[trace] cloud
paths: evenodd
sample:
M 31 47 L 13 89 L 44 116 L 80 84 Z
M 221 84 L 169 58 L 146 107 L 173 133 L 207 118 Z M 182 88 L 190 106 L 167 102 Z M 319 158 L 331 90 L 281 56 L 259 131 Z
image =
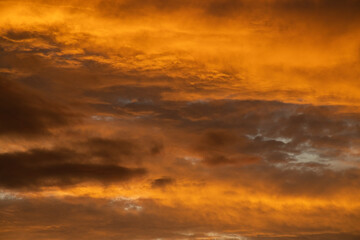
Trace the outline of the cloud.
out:
M 163 188 L 176 182 L 175 181 L 173 178 L 167 177 L 161 177 L 163 178 L 159 178 L 152 181 L 151 186 L 154 188 Z
M 23 231 L 14 232 L 10 231 L 0 231 L 0 236 L 12 239 L 25 239 L 32 238 L 41 239 L 74 237 L 78 239 L 97 239 L 105 236 L 110 239 L 147 239 L 162 238 L 167 239 L 180 238 L 184 236 L 181 232 L 187 229 L 192 229 L 193 221 L 186 222 L 179 228 L 181 220 L 169 216 L 177 209 L 158 205 L 156 202 L 148 199 L 137 201 L 143 207 L 141 211 L 128 211 L 123 208 L 129 204 L 129 200 L 119 200 L 112 202 L 107 199 L 77 198 L 70 198 L 58 199 L 54 198 L 34 199 L 29 198 L 21 201 L 0 201 L 0 210 L 5 211 L 12 207 L 13 211 L 7 215 L 6 227 L 10 227 L 9 221 L 16 221 L 23 226 Z M 5 221 L 3 214 L 0 218 Z M 103 219 L 100 222 L 95 219 Z M 139 228 L 140 223 L 143 227 Z
M 77 116 L 65 107 L 47 100 L 47 99 L 43 97 L 37 92 L 24 86 L 9 80 L 0 79 L 0 135 L 15 135 L 23 137 L 44 135 L 49 134 L 51 128 L 65 126 L 75 122 Z
M 91 156 L 96 156 L 100 157 L 103 161 L 116 162 L 120 162 L 123 157 L 128 158 L 136 154 L 137 151 L 139 151 L 138 147 L 131 141 L 119 139 L 115 140 L 111 139 L 95 138 L 91 138 L 83 144 L 89 149 Z
M 198 209 L 195 217 L 193 209 L 180 206 L 165 206 L 155 200 L 147 199 L 139 199 L 135 201 L 119 198 L 115 201 L 106 198 L 70 197 L 59 198 L 49 197 L 41 198 L 5 199 L 0 201 L 0 210 L 5 213 L 0 216 L 4 224 L 0 233 L 1 237 L 9 239 L 47 239 L 51 238 L 66 239 L 70 236 L 79 239 L 96 239 L 104 237 L 111 239 L 180 239 L 184 238 L 194 240 L 206 237 L 222 237 L 226 239 L 264 239 L 279 240 L 302 239 L 306 238 L 323 240 L 328 239 L 338 239 L 335 237 L 343 237 L 350 240 L 355 239 L 359 235 L 355 232 L 326 233 L 325 229 L 331 227 L 335 230 L 339 219 L 318 223 L 319 215 L 326 212 L 324 208 L 310 211 L 306 209 L 295 209 L 287 207 L 288 213 L 302 213 L 297 219 L 297 224 L 286 222 L 278 216 L 279 212 L 274 209 L 249 203 L 238 202 L 235 210 L 247 216 L 239 217 L 231 216 L 231 210 L 222 204 L 222 208 L 211 209 L 212 208 Z M 343 220 L 354 221 L 359 214 L 351 214 L 347 215 L 340 208 L 331 207 L 326 209 L 332 211 L 331 216 L 338 216 Z M 130 211 L 125 209 L 131 204 L 136 204 L 142 207 L 140 211 Z M 213 214 L 221 209 L 229 212 L 222 214 L 223 222 Z M 11 231 L 13 221 L 22 227 L 22 231 Z M 321 232 L 316 234 L 305 233 L 310 230 Z M 263 229 L 260 233 L 254 236 L 253 231 Z M 309 222 L 313 223 L 313 227 L 305 227 Z M 272 232 L 268 231 L 270 226 L 276 230 Z M 263 220 L 262 224 L 258 224 L 259 219 Z M 212 220 L 218 220 L 215 225 Z
M 132 1 L 75 0 L 64 2 L 50 0 L 0 1 L 0 186 L 4 192 L 0 204 L 4 213 L 0 236 L 7 239 L 179 239 L 299 239 L 356 238 L 359 230 L 359 187 L 360 99 L 359 70 L 359 2 L 349 0 L 291 0 L 252 1 L 248 0 L 170 1 L 156 0 Z M 49 198 L 48 195 L 73 197 Z
M 249 238 L 255 240 L 259 239 L 270 240 L 296 240 L 305 239 L 324 240 L 335 240 L 339 239 L 350 240 L 355 240 L 359 238 L 359 235 L 356 233 L 325 233 L 321 234 L 311 234 L 295 236 L 289 236 L 269 237 L 264 236 L 258 237 Z
M 93 158 L 97 156 L 90 152 L 81 152 L 69 149 L 61 148 L 49 149 L 51 150 L 41 149 L 32 149 L 25 152 L 18 152 L 4 153 L 0 154 L 1 175 L 0 180 L 0 185 L 6 188 L 15 189 L 35 189 L 48 186 L 59 187 L 68 186 L 83 182 L 98 182 L 108 184 L 129 180 L 133 178 L 144 176 L 147 171 L 143 168 L 133 168 L 120 166 L 114 161 L 109 160 L 108 158 L 115 158 L 111 154 L 107 155 L 100 154 L 102 158 L 101 162 L 94 162 Z M 90 145 L 88 147 L 92 148 L 94 141 L 90 141 Z M 112 142 L 108 140 L 102 140 L 108 142 L 111 148 Z

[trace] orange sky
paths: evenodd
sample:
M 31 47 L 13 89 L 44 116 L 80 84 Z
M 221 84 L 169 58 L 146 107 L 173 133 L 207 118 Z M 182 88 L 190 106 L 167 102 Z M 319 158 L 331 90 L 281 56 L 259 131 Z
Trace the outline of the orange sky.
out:
M 68 239 L 205 240 L 215 239 L 234 240 L 354 240 L 360 238 L 360 2 L 355 0 L 181 0 L 74 0 L 68 1 L 38 0 L 21 1 L 0 1 L 0 238 L 12 240 L 64 240 Z

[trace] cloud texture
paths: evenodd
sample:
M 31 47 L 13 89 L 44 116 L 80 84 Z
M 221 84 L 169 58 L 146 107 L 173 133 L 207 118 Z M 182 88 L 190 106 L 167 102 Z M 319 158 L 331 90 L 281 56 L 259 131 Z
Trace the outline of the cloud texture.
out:
M 360 147 L 360 91 L 359 76 L 360 2 L 351 0 L 340 1 L 330 0 L 233 0 L 187 1 L 138 0 L 82 1 L 21 0 L 17 1 L 0 1 L 0 223 L 0 238 L 15 240 L 43 239 L 50 240 L 83 239 L 175 239 L 300 240 L 359 239 L 360 235 Z

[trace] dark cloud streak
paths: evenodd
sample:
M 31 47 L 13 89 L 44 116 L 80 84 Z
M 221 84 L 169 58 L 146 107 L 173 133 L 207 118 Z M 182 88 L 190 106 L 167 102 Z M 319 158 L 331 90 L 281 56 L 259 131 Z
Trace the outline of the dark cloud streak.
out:
M 2 79 L 0 79 L 0 135 L 7 136 L 14 135 L 24 137 L 39 136 L 49 134 L 51 128 L 66 126 L 74 122 L 75 124 L 77 116 L 65 107 L 50 101 L 35 91 L 13 81 Z

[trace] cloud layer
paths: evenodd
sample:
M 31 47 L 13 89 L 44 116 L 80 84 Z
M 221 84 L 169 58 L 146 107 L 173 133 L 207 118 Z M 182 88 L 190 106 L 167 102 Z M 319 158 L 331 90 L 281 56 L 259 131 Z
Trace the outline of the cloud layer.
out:
M 358 239 L 360 235 L 359 221 L 360 173 L 359 167 L 360 145 L 359 25 L 360 6 L 358 1 L 307 0 L 297 1 L 279 0 L 263 1 L 233 0 L 187 1 L 126 1 L 77 0 L 67 1 L 31 0 L 25 1 L 0 1 L 0 220 L 2 224 L 0 238 L 19 240 L 42 239 L 188 239 L 294 240 Z

